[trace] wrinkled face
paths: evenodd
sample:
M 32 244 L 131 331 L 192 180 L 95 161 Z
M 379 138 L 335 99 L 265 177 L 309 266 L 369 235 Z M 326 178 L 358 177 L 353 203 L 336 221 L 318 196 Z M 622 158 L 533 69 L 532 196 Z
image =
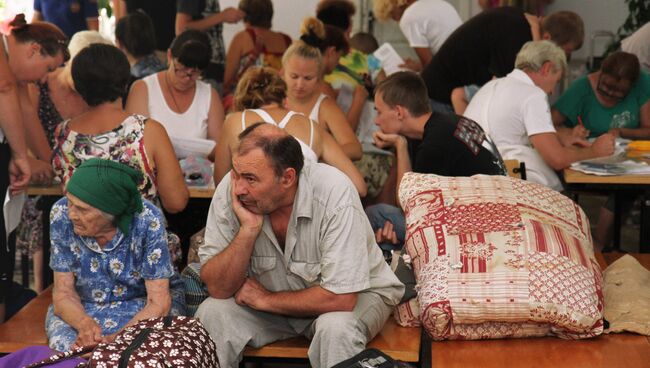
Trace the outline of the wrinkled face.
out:
M 254 149 L 243 155 L 233 154 L 232 186 L 233 184 L 235 194 L 247 210 L 257 214 L 269 214 L 279 207 L 283 191 L 280 185 L 280 181 L 276 176 L 270 161 L 265 155 L 261 149 Z
M 96 236 L 107 228 L 113 227 L 113 224 L 96 208 L 84 202 L 75 196 L 67 192 L 66 196 L 68 200 L 68 215 L 73 225 L 75 234 L 82 236 L 92 237 Z
M 626 79 L 619 79 L 607 74 L 601 73 L 598 79 L 596 89 L 596 94 L 599 102 L 606 107 L 613 107 L 625 98 L 631 89 L 632 87 L 632 82 Z
M 18 50 L 16 58 L 13 54 L 9 59 L 12 71 L 19 82 L 37 82 L 43 80 L 48 73 L 53 71 L 63 64 L 64 60 L 63 55 L 60 53 L 55 56 L 50 56 L 42 53 L 40 45 L 36 43 L 31 43 L 28 47 L 22 48 Z
M 317 59 L 309 59 L 294 55 L 287 60 L 287 64 L 283 66 L 284 74 L 284 79 L 287 85 L 287 95 L 292 98 L 301 99 L 311 97 L 314 93 L 318 92 L 319 72 L 319 67 Z
M 383 133 L 392 134 L 399 134 L 402 125 L 398 118 L 398 113 L 396 109 L 389 106 L 383 101 L 382 95 L 381 91 L 375 94 L 374 102 L 375 100 L 375 108 L 377 115 L 375 120 L 375 124 L 377 124 Z

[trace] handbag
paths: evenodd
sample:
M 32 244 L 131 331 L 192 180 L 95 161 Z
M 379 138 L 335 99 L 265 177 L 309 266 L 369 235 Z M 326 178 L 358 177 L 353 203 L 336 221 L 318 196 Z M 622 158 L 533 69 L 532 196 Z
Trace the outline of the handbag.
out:
M 403 362 L 396 361 L 378 349 L 372 348 L 367 348 L 353 357 L 339 363 L 331 368 L 402 368 L 413 367 L 410 365 Z
M 88 362 L 79 364 L 77 368 L 127 368 L 140 367 L 219 368 L 215 345 L 208 333 L 198 319 L 181 316 L 166 316 L 139 321 L 120 332 L 111 343 L 100 343 L 93 347 L 83 347 L 70 352 L 62 353 L 30 366 L 28 368 L 41 367 L 92 351 Z

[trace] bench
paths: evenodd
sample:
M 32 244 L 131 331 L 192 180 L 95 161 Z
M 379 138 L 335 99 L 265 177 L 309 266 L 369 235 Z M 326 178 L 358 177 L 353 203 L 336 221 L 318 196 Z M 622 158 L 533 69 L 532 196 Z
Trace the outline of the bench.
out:
M 519 367 L 617 367 L 634 368 L 648 367 L 650 363 L 650 337 L 627 333 L 606 335 L 584 340 L 565 340 L 551 337 L 522 339 L 431 342 L 431 355 L 424 358 L 432 360 L 421 366 L 453 368 L 464 368 L 479 365 L 484 368 Z M 603 269 L 624 254 L 622 253 L 597 253 L 596 258 Z M 646 268 L 650 269 L 650 254 L 631 254 Z
M 44 321 L 47 309 L 52 299 L 52 287 L 50 286 L 29 303 L 8 321 L 0 326 L 0 353 L 10 353 L 28 346 L 47 344 Z M 406 328 L 398 325 L 390 318 L 382 330 L 369 344 L 369 346 L 382 350 L 393 358 L 410 362 L 419 362 L 421 328 Z M 307 352 L 309 343 L 307 339 L 301 337 L 276 342 L 258 349 L 247 347 L 243 355 L 248 358 L 272 358 L 295 359 L 307 359 Z

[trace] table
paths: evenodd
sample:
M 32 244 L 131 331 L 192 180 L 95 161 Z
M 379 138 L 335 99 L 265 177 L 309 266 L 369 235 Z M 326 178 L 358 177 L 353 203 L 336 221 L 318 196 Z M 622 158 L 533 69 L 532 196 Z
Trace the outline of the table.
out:
M 642 192 L 639 246 L 640 253 L 650 253 L 650 175 L 630 175 L 602 176 L 586 174 L 572 169 L 564 169 L 564 179 L 569 190 L 597 190 L 604 191 L 637 190 Z M 618 240 L 621 226 L 619 216 L 616 216 L 616 222 L 614 226 L 615 235 L 613 239 Z
M 49 267 L 49 253 L 50 249 L 49 226 L 49 214 L 52 206 L 63 194 L 62 187 L 58 183 L 50 186 L 30 186 L 27 190 L 28 196 L 38 196 L 49 197 L 41 209 L 43 212 L 42 222 L 43 228 L 43 283 L 44 287 L 50 285 L 53 281 L 52 273 Z M 213 196 L 215 191 L 214 185 L 200 187 L 194 186 L 188 187 L 189 191 L 190 199 L 210 200 Z M 25 278 L 24 272 L 23 270 L 23 278 Z

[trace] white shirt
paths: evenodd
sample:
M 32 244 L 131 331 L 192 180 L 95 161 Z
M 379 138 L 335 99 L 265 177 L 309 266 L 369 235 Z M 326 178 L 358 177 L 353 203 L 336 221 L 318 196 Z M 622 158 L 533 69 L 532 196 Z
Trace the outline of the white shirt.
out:
M 193 138 L 207 139 L 207 123 L 210 106 L 211 96 L 211 89 L 210 85 L 202 81 L 197 80 L 194 98 L 190 106 L 184 113 L 180 114 L 172 110 L 167 104 L 164 98 L 158 78 L 157 74 L 153 74 L 143 79 L 147 87 L 149 116 L 153 119 L 161 123 L 165 128 L 170 138 L 184 138 L 188 139 Z
M 503 78 L 495 79 L 485 84 L 472 99 L 463 116 L 478 122 L 492 139 L 504 159 L 516 159 L 526 163 L 526 170 L 527 180 L 548 186 L 556 190 L 562 190 L 562 185 L 558 177 L 552 169 L 532 146 L 529 137 L 540 133 L 555 133 L 556 131 L 552 122 L 549 103 L 546 93 L 540 88 L 534 84 L 533 80 L 523 71 L 516 69 Z
M 641 65 L 642 69 L 650 73 L 650 21 L 640 28 L 621 42 L 621 49 L 626 52 L 631 53 L 637 56 Z
M 399 23 L 400 28 L 408 41 L 410 46 L 414 48 L 429 48 L 432 54 L 435 54 L 447 38 L 456 28 L 462 24 L 462 20 L 454 7 L 445 1 L 441 0 L 418 0 L 405 10 Z

